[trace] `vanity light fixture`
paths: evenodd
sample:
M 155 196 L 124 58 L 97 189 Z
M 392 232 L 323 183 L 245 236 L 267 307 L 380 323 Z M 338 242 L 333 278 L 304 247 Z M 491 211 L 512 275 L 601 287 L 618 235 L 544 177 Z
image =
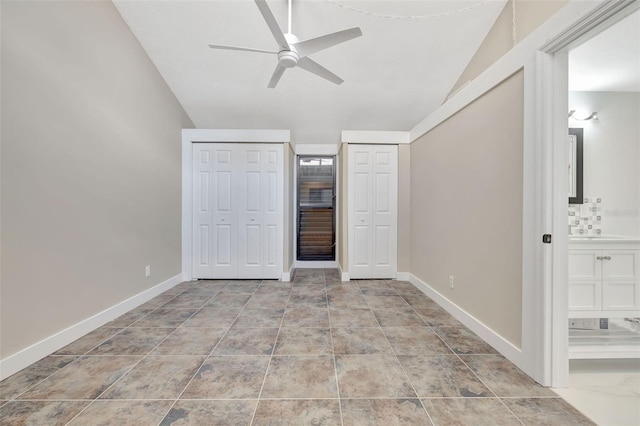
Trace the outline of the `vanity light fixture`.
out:
M 568 114 L 568 117 L 576 120 L 583 121 L 596 120 L 598 119 L 597 114 L 597 112 L 591 112 L 590 114 L 582 110 L 570 110 Z

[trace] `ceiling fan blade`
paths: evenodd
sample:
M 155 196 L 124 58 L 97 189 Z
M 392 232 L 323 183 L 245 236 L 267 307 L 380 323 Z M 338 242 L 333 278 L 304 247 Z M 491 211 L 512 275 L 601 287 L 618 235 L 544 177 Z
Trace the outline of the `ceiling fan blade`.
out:
M 352 28 L 340 31 L 292 44 L 295 48 L 300 57 L 304 57 L 346 41 L 362 36 L 362 32 L 359 27 Z
M 282 76 L 286 68 L 279 64 L 278 64 L 275 69 L 270 81 L 268 85 L 268 88 L 275 88 L 277 84 Z
M 299 59 L 297 66 L 307 71 L 317 75 L 338 85 L 339 85 L 345 81 L 314 61 L 307 57 Z
M 254 52 L 272 54 L 276 54 L 279 52 L 274 51 L 270 51 L 258 49 L 241 47 L 233 46 L 219 45 L 209 44 L 209 47 L 213 49 L 227 50 L 242 51 Z
M 288 43 L 274 16 L 271 11 L 265 0 L 254 0 L 259 9 L 263 17 L 277 42 L 281 47 L 290 48 Z

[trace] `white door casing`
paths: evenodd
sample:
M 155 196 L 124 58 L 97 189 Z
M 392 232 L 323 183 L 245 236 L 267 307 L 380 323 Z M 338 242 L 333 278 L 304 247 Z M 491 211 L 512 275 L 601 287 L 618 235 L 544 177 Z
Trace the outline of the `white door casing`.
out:
M 349 268 L 350 278 L 395 278 L 397 271 L 397 163 L 397 145 L 374 145 L 350 144 L 348 158 L 348 210 Z
M 283 144 L 242 144 L 198 143 L 193 145 L 193 258 L 192 266 L 194 278 L 281 278 L 283 247 Z

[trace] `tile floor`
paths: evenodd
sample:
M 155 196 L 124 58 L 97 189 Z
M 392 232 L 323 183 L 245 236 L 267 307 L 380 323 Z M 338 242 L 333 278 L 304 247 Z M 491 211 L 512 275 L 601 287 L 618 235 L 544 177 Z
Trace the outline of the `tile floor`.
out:
M 570 360 L 569 384 L 567 388 L 553 389 L 567 401 L 602 426 L 640 426 L 640 359 L 584 359 L 584 360 Z
M 337 270 L 296 270 L 294 282 L 264 281 L 209 281 L 185 282 L 124 315 L 0 383 L 0 424 L 73 425 L 124 424 L 147 425 L 287 425 L 467 425 L 571 425 L 594 424 L 551 390 L 538 385 L 408 282 L 380 280 L 341 282 Z

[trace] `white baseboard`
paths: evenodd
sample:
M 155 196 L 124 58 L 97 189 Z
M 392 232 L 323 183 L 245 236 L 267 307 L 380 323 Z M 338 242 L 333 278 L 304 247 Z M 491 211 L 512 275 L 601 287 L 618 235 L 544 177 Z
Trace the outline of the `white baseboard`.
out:
M 508 359 L 522 369 L 523 354 L 521 350 L 470 314 L 451 301 L 427 284 L 412 274 L 409 274 L 409 281 L 426 295 L 431 298 L 459 321 L 470 329 L 486 342 Z
M 341 281 L 345 282 L 350 280 L 350 276 L 348 272 L 344 272 L 339 262 L 337 267 L 338 267 L 341 277 Z
M 292 263 L 288 272 L 284 272 L 282 275 L 282 279 L 281 277 L 282 282 L 289 282 L 291 281 L 291 277 L 293 274 L 294 268 L 294 264 Z
M 401 281 L 409 281 L 410 279 L 410 273 L 408 272 L 397 272 L 396 275 L 396 280 Z
M 329 269 L 332 268 L 338 268 L 338 263 L 335 261 L 302 261 L 296 260 L 294 263 L 295 268 L 301 269 L 304 268 L 316 269 L 325 268 Z
M 0 361 L 0 380 L 4 379 L 62 348 L 83 336 L 142 304 L 169 289 L 182 282 L 182 274 L 179 274 L 155 286 L 125 300 L 92 316 L 50 336 Z

